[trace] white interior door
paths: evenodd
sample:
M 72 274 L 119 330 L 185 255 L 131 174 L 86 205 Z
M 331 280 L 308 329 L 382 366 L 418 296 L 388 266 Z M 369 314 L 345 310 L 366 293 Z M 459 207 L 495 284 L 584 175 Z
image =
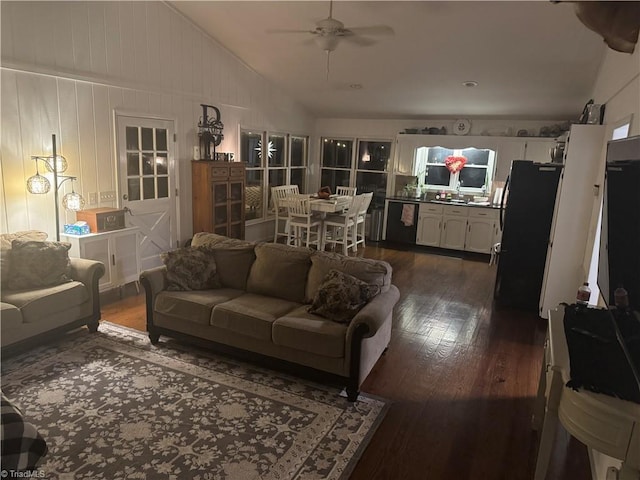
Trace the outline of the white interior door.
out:
M 140 253 L 142 269 L 148 269 L 162 264 L 159 254 L 177 247 L 178 237 L 176 215 L 176 181 L 174 151 L 174 123 L 170 120 L 143 118 L 116 114 L 116 141 L 118 156 L 118 182 L 119 204 L 128 210 L 126 217 L 126 225 L 140 227 L 141 237 Z

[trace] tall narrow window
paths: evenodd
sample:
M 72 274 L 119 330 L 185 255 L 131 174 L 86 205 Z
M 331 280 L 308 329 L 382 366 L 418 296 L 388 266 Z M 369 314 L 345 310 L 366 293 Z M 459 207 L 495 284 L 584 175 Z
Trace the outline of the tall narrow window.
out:
M 337 186 L 350 186 L 352 164 L 353 144 L 352 140 L 328 138 L 322 138 L 321 180 L 321 186 L 329 186 L 333 192 Z

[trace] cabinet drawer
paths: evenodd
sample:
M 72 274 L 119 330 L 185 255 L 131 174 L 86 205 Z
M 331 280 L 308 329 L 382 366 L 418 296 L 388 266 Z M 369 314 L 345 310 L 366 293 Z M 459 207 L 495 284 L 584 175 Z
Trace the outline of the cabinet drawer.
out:
M 232 177 L 244 177 L 244 173 L 245 171 L 244 167 L 230 167 L 229 171 L 229 175 Z
M 469 212 L 468 216 L 474 218 L 484 218 L 492 220 L 497 220 L 499 217 L 499 210 L 495 209 L 488 208 L 474 207 L 468 207 Z
M 434 204 L 428 203 L 421 203 L 419 207 L 419 214 L 441 214 L 443 211 L 443 205 Z
M 468 210 L 470 210 L 466 207 L 448 205 L 444 205 L 443 207 L 443 211 L 444 215 L 455 216 L 460 216 L 467 217 L 468 215 Z
M 229 167 L 225 166 L 221 167 L 217 166 L 213 167 L 212 165 L 211 170 L 211 177 L 214 178 L 225 178 L 229 176 Z

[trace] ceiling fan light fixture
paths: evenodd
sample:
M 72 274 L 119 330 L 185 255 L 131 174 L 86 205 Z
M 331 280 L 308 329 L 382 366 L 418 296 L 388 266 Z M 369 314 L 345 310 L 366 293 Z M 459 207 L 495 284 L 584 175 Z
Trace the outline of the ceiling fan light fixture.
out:
M 327 51 L 329 52 L 334 51 L 338 44 L 339 40 L 337 36 L 333 35 L 317 35 L 315 38 L 315 42 L 323 51 Z

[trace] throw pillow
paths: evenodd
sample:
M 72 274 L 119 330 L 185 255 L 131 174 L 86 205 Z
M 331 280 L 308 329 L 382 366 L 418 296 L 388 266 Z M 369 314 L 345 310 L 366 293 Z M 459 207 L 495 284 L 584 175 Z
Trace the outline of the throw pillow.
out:
M 179 291 L 202 290 L 211 289 L 220 287 L 220 283 L 216 273 L 216 264 L 212 254 L 203 249 L 192 247 L 185 247 L 161 254 L 161 257 L 167 269 L 167 290 Z
M 358 312 L 375 296 L 380 292 L 380 287 L 376 285 L 370 285 L 352 276 L 337 270 L 332 269 L 326 276 L 315 296 L 312 305 L 308 308 L 308 312 L 319 315 L 339 323 L 349 323 Z
M 47 240 L 47 233 L 41 231 L 32 230 L 28 231 L 22 231 L 11 233 L 0 234 L 0 282 L 7 286 L 10 278 L 10 253 L 12 241 L 17 239 L 26 240 L 32 240 L 43 241 Z
M 53 242 L 29 240 L 13 240 L 10 252 L 10 268 L 9 289 L 18 290 L 51 286 L 66 282 L 71 280 L 71 267 L 68 254 L 71 244 L 64 242 Z

